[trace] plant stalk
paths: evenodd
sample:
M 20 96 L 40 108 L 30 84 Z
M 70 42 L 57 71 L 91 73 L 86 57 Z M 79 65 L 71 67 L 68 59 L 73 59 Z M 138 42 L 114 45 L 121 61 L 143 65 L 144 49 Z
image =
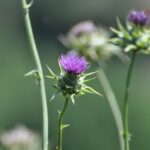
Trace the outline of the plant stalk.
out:
M 129 67 L 127 75 L 125 90 L 124 103 L 124 110 L 123 114 L 124 122 L 124 134 L 123 134 L 125 145 L 125 150 L 129 150 L 130 149 L 129 144 L 130 140 L 130 136 L 128 124 L 128 111 L 129 107 L 128 109 L 129 98 L 128 100 L 129 94 L 131 79 L 131 77 L 134 64 L 136 55 L 136 52 L 133 52 L 132 55 L 131 61 Z
M 62 138 L 63 124 L 62 123 L 64 114 L 65 114 L 69 101 L 69 98 L 67 97 L 66 96 L 65 103 L 62 110 L 59 115 L 58 126 L 58 145 L 57 149 L 60 150 L 62 150 Z
M 38 73 L 39 79 L 38 78 L 39 83 L 41 96 L 42 100 L 43 117 L 43 150 L 48 150 L 48 110 L 47 106 L 46 91 L 45 87 L 43 71 L 40 59 L 37 48 L 34 37 L 32 29 L 32 27 L 29 14 L 29 6 L 30 8 L 32 4 L 32 0 L 30 4 L 29 3 L 28 5 L 26 0 L 22 0 L 22 5 L 24 13 L 24 17 L 26 30 L 28 38 L 33 55 L 35 62 Z
M 106 98 L 112 113 L 115 123 L 117 130 L 120 146 L 120 150 L 124 150 L 124 141 L 123 137 L 121 133 L 123 132 L 123 124 L 121 112 L 118 104 L 117 101 L 116 97 L 112 89 L 106 76 L 104 71 L 101 67 L 99 61 L 97 64 L 98 68 L 101 68 L 99 72 L 97 74 L 99 81 L 102 87 Z

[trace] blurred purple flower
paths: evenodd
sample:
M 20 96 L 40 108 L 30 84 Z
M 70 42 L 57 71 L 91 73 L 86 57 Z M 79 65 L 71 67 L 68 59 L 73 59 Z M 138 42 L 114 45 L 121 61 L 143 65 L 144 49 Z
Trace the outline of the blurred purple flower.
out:
M 59 61 L 64 70 L 69 73 L 73 74 L 78 75 L 86 71 L 88 67 L 88 63 L 86 59 L 84 58 L 86 57 L 81 56 L 77 53 L 75 51 L 71 51 L 64 55 L 61 55 L 60 59 L 59 57 Z
M 70 32 L 74 35 L 77 36 L 79 36 L 84 33 L 90 33 L 95 31 L 96 29 L 96 27 L 92 21 L 83 21 L 85 22 L 81 22 L 77 24 L 74 26 L 73 27 Z
M 147 14 L 143 11 L 138 11 L 135 10 L 131 11 L 128 15 L 128 20 L 134 24 L 137 25 L 143 26 L 147 25 L 147 24 L 149 21 L 149 15 Z

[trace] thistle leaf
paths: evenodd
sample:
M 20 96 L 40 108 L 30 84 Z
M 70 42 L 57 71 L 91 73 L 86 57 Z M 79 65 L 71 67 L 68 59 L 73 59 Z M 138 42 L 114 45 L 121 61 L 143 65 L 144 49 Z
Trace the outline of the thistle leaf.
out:
M 119 38 L 113 38 L 109 40 L 109 42 L 115 44 L 120 45 L 121 44 L 122 46 L 122 40 Z
M 30 71 L 24 75 L 26 77 L 36 75 L 38 74 L 38 70 L 32 70 Z
M 63 74 L 63 72 L 64 72 L 59 60 L 58 58 L 59 69 L 60 67 L 61 74 Z
M 59 109 L 58 112 L 59 116 L 61 112 Z
M 75 104 L 75 102 L 74 95 L 71 95 L 71 100 L 73 104 L 74 106 Z
M 86 93 L 88 93 L 92 94 L 94 93 L 89 90 L 85 88 L 82 90 Z
M 84 85 L 85 89 L 86 90 L 87 90 L 92 93 L 95 94 L 99 95 L 100 96 L 104 96 L 92 88 L 86 85 Z
M 51 86 L 54 87 L 52 88 L 59 89 L 59 87 L 55 84 Z
M 119 30 L 123 32 L 123 33 L 128 31 L 126 31 L 126 30 L 121 23 L 119 18 L 117 17 L 116 19 Z
M 129 21 L 127 21 L 126 26 L 129 32 L 130 31 L 132 30 L 132 27 Z
M 92 78 L 84 80 L 84 83 L 91 82 L 89 81 L 93 80 L 97 78 L 96 77 Z
M 25 4 L 24 9 L 28 10 L 33 4 L 33 2 L 35 1 L 31 0 L 30 3 L 27 4 L 26 2 L 26 6 Z
M 70 126 L 70 124 L 62 124 L 61 126 L 61 130 L 64 130 L 62 129 L 66 128 Z
M 119 30 L 125 35 L 123 36 L 129 40 L 133 39 L 132 38 L 125 28 L 123 26 L 120 21 L 118 17 L 117 18 L 117 23 Z
M 53 94 L 50 100 L 50 102 L 60 93 L 59 89 L 55 94 Z
M 50 69 L 48 65 L 46 65 L 50 73 L 53 77 L 57 79 L 57 75 Z
M 90 76 L 99 72 L 100 71 L 94 71 L 96 72 L 86 73 L 84 76 L 84 78 Z
M 134 45 L 128 45 L 124 50 L 125 52 L 129 52 L 131 50 L 135 50 L 136 48 L 136 46 Z
M 121 34 L 123 33 L 119 31 L 112 27 L 109 29 L 114 33 L 118 35 L 119 37 L 123 37 L 125 35 Z
M 55 77 L 53 76 L 44 76 L 47 78 L 51 79 L 55 79 Z
M 34 1 L 32 0 L 31 1 L 29 4 L 28 3 L 26 8 L 28 9 L 33 5 Z

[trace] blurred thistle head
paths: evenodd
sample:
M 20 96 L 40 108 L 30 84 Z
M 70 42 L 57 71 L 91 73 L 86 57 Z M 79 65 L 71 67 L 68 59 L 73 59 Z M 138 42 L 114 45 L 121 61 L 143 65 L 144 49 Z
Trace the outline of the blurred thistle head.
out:
M 66 36 L 61 35 L 59 38 L 60 40 L 67 48 L 74 49 L 80 53 L 82 55 L 86 57 L 89 61 L 93 62 L 97 62 L 99 59 L 104 60 L 109 58 L 114 54 L 116 54 L 118 56 L 122 56 L 121 52 L 117 46 L 115 46 L 108 42 L 111 36 L 110 32 L 106 29 L 102 27 L 98 27 L 91 21 L 83 21 L 73 26 L 70 30 Z
M 111 40 L 112 43 L 120 47 L 125 51 L 123 52 L 127 52 L 131 51 L 134 52 L 138 52 L 146 54 L 150 54 L 150 31 L 148 26 L 147 26 L 150 20 L 149 13 L 147 13 L 144 11 L 131 11 L 128 16 L 128 19 L 126 20 L 126 24 L 124 27 L 118 18 L 117 19 L 118 29 L 113 28 L 111 27 L 112 32 L 114 33 L 114 37 Z
M 59 58 L 58 60 L 61 72 L 60 73 L 58 76 L 48 67 L 50 74 L 50 75 L 46 77 L 53 79 L 54 79 L 57 81 L 55 85 L 53 87 L 57 90 L 55 94 L 52 96 L 51 100 L 55 98 L 56 95 L 60 93 L 65 97 L 70 97 L 72 101 L 73 103 L 74 101 L 74 96 L 78 96 L 82 95 L 86 93 L 91 93 L 101 95 L 96 91 L 90 87 L 85 84 L 87 82 L 91 80 L 92 79 L 85 79 L 85 78 L 90 76 L 96 73 L 96 72 L 89 73 L 85 73 L 89 66 L 89 64 L 85 57 L 84 56 L 80 56 L 77 52 L 73 51 L 71 51 L 66 54 L 62 54 Z
M 91 33 L 95 31 L 96 29 L 96 27 L 92 21 L 83 21 L 85 22 L 81 22 L 77 24 L 71 28 L 70 33 L 71 33 L 75 36 L 77 36 L 77 37 L 82 35 L 83 34 Z
M 22 125 L 20 125 L 16 127 L 15 128 L 8 131 L 9 132 L 3 132 L 5 133 L 1 134 L 0 139 L 1 142 L 4 146 L 5 147 L 9 150 L 21 150 L 19 149 L 24 150 L 40 150 L 42 145 L 41 144 L 41 140 L 40 136 L 36 133 L 30 130 L 24 126 Z
M 143 10 L 141 11 L 134 10 L 132 11 L 128 14 L 128 20 L 132 23 L 136 25 L 143 26 L 147 25 L 149 22 L 149 14 L 147 13 Z

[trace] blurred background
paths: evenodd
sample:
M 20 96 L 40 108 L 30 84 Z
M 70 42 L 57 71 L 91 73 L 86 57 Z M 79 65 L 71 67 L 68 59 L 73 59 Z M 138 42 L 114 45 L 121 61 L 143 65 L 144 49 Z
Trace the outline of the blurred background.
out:
M 23 124 L 29 128 L 37 132 L 42 133 L 42 117 L 41 100 L 38 86 L 35 83 L 35 79 L 31 77 L 25 78 L 24 74 L 36 67 L 32 58 L 32 54 L 28 44 L 24 26 L 23 15 L 20 0 L 1 0 L 0 3 L 0 131 L 12 128 L 18 124 Z M 46 68 L 47 63 L 57 74 L 59 70 L 57 62 L 58 56 L 68 50 L 62 46 L 58 40 L 58 35 L 61 33 L 66 33 L 71 26 L 81 21 L 92 20 L 96 23 L 109 27 L 110 26 L 116 26 L 115 16 L 119 16 L 123 22 L 129 10 L 134 9 L 144 9 L 150 6 L 150 0 L 128 0 L 124 1 L 116 0 L 64 0 L 35 0 L 30 12 L 34 33 L 45 74 L 45 75 L 49 74 Z M 65 116 L 64 122 L 72 125 L 64 131 L 64 150 L 119 150 L 118 138 L 113 118 L 110 110 L 105 99 L 97 96 L 90 95 L 86 95 L 76 99 L 76 106 L 70 105 Z M 150 117 L 150 94 L 149 90 L 150 78 L 150 68 L 149 70 L 150 61 L 149 56 L 138 55 L 133 74 L 132 87 L 130 97 L 130 130 L 132 134 L 131 150 L 150 150 Z M 125 80 L 128 66 L 128 64 L 124 64 L 114 57 L 112 60 L 108 62 L 106 73 L 117 96 L 119 105 L 122 109 Z M 56 126 L 58 117 L 57 110 L 62 108 L 63 101 L 61 96 L 59 96 L 51 104 L 48 100 L 49 118 L 49 137 L 52 150 L 56 146 L 57 140 L 57 128 Z M 55 90 L 50 86 L 54 83 L 50 80 L 46 80 L 47 96 L 49 100 Z M 91 86 L 101 92 L 101 87 L 96 80 L 91 83 Z

